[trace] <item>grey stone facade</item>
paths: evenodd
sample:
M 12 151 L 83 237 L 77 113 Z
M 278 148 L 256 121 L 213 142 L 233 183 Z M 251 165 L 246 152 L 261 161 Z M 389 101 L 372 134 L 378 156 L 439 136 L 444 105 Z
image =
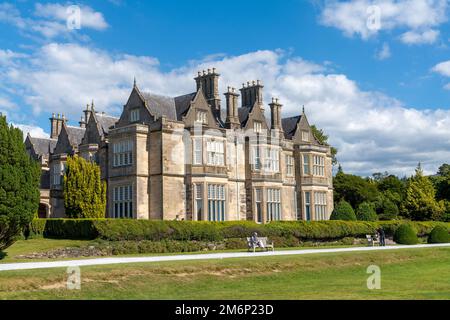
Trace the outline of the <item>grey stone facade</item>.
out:
M 94 104 L 88 105 L 78 127 L 69 126 L 64 116 L 51 116 L 51 139 L 40 143 L 52 147 L 44 148 L 31 137 L 27 137 L 27 149 L 34 158 L 44 158 L 48 179 L 49 206 L 47 217 L 64 217 L 64 208 L 61 178 L 67 156 L 77 154 L 100 164 L 102 177 L 107 183 L 108 189 L 106 217 L 123 218 L 169 220 L 200 220 L 223 221 L 251 220 L 262 223 L 274 220 L 328 220 L 333 208 L 332 167 L 331 151 L 329 146 L 321 145 L 314 136 L 305 113 L 289 118 L 281 118 L 282 106 L 278 99 L 272 99 L 270 105 L 270 121 L 266 120 L 263 99 L 263 86 L 260 81 L 248 82 L 239 91 L 230 87 L 224 95 L 224 109 L 218 89 L 220 75 L 214 69 L 197 73 L 195 92 L 176 97 L 166 97 L 140 91 L 135 84 L 119 118 L 95 112 Z

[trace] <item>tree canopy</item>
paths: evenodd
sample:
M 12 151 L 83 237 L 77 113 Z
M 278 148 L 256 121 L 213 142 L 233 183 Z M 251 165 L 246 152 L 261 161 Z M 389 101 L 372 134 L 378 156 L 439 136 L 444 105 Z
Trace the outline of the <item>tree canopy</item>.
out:
M 93 162 L 89 161 L 77 156 L 67 158 L 67 169 L 64 176 L 64 201 L 66 213 L 70 218 L 104 218 L 106 210 L 106 183 L 101 181 L 100 169 L 98 165 Z
M 419 165 L 414 176 L 410 178 L 407 184 L 406 195 L 404 206 L 407 215 L 414 220 L 441 220 L 445 210 L 443 202 L 438 202 L 436 199 L 436 193 L 433 185 L 430 179 L 423 175 L 423 171 Z
M 325 134 L 325 133 L 322 129 L 318 129 L 315 125 L 312 125 L 311 128 L 313 133 L 315 137 L 321 144 L 329 146 L 328 140 L 329 136 Z M 337 148 L 333 147 L 331 147 L 332 162 L 333 164 L 337 164 L 337 157 L 336 157 L 338 152 Z
M 29 224 L 38 210 L 40 194 L 39 188 L 40 178 L 40 165 L 27 154 L 23 140 L 23 134 L 21 130 L 7 124 L 6 117 L 0 115 L 0 250 L 3 250 L 12 244 L 25 226 Z

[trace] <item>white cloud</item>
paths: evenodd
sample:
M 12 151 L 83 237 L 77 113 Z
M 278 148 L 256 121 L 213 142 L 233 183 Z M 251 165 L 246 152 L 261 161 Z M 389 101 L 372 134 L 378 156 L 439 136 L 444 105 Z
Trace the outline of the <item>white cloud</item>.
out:
M 375 54 L 375 58 L 379 60 L 384 60 L 389 58 L 390 56 L 391 58 L 391 51 L 389 45 L 386 43 L 384 43 L 381 49 Z
M 401 36 L 401 40 L 407 43 L 411 44 L 434 43 L 437 39 L 439 32 L 434 29 L 447 21 L 448 0 L 354 0 L 342 2 L 334 0 L 326 1 L 319 20 L 324 25 L 334 27 L 342 31 L 348 36 L 359 36 L 363 39 L 367 39 L 378 34 L 382 31 L 387 31 L 397 29 L 405 29 L 408 31 Z
M 13 126 L 20 129 L 23 133 L 23 135 L 24 139 L 25 139 L 28 133 L 33 137 L 38 138 L 49 138 L 49 136 L 41 127 L 29 125 L 21 124 L 17 124 L 13 123 Z
M 80 10 L 80 24 L 81 30 L 71 29 L 67 27 L 67 20 L 70 16 L 71 12 L 66 10 L 70 7 L 70 3 L 65 5 L 56 3 L 52 4 L 35 4 L 35 9 L 33 15 L 25 18 L 18 9 L 13 5 L 9 3 L 0 3 L 0 22 L 10 24 L 14 26 L 24 34 L 33 37 L 37 35 L 46 40 L 50 40 L 59 37 L 85 39 L 85 36 L 78 32 L 84 29 L 105 30 L 108 25 L 102 13 L 95 10 L 88 6 L 79 6 Z
M 106 52 L 73 44 L 50 44 L 44 46 L 28 59 L 22 59 L 20 64 L 8 69 L 1 81 L 21 90 L 27 105 L 31 106 L 35 114 L 56 112 L 65 113 L 73 120 L 77 121 L 85 104 L 94 98 L 97 110 L 119 115 L 131 91 L 133 76 L 137 78 L 138 86 L 143 90 L 159 94 L 178 95 L 195 91 L 195 83 L 193 79 L 198 70 L 216 67 L 221 74 L 220 83 L 221 93 L 229 85 L 239 88 L 244 81 L 263 79 L 266 103 L 273 96 L 281 98 L 284 117 L 301 113 L 301 106 L 305 105 L 310 122 L 324 129 L 330 136 L 330 142 L 339 149 L 339 158 L 346 171 L 365 175 L 386 170 L 398 174 L 411 174 L 419 161 L 423 163 L 426 172 L 431 173 L 450 158 L 450 110 L 419 110 L 405 107 L 400 101 L 377 92 L 361 90 L 358 84 L 343 74 L 333 72 L 329 63 L 315 63 L 291 56 L 282 51 L 259 51 L 237 56 L 221 55 L 198 61 L 192 61 L 183 67 L 163 72 L 157 59 L 148 56 L 112 55 Z
M 35 7 L 35 12 L 36 16 L 58 21 L 66 24 L 67 19 L 71 13 L 68 10 L 69 5 L 64 5 L 55 3 L 53 4 L 45 4 L 37 3 Z M 94 11 L 93 9 L 87 6 L 80 6 L 81 28 L 90 28 L 98 30 L 103 30 L 109 27 L 104 18 L 102 13 Z
M 438 30 L 434 30 L 430 29 L 422 32 L 413 31 L 409 31 L 404 33 L 400 36 L 400 38 L 403 43 L 412 45 L 419 44 L 430 44 L 435 43 L 440 33 Z
M 432 68 L 432 71 L 440 74 L 447 77 L 450 77 L 450 60 L 439 63 Z

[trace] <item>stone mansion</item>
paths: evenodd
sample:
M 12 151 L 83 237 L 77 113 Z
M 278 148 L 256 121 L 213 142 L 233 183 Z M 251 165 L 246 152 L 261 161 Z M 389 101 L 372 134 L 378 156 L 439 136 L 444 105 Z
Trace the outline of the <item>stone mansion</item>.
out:
M 298 116 L 282 118 L 282 106 L 277 98 L 270 102 L 270 120 L 266 120 L 262 83 L 258 81 L 246 82 L 239 91 L 230 87 L 224 95 L 225 109 L 219 91 L 219 74 L 213 69 L 197 73 L 195 92 L 175 97 L 167 97 L 141 91 L 135 83 L 119 118 L 96 112 L 93 103 L 87 106 L 78 126 L 71 126 L 64 116 L 54 114 L 51 118 L 51 134 L 49 139 L 34 138 L 28 135 L 25 142 L 30 155 L 41 162 L 42 169 L 40 217 L 65 217 L 62 184 L 67 156 L 77 155 L 96 162 L 100 166 L 102 178 L 107 182 L 107 208 L 105 216 L 111 218 L 223 221 L 248 220 L 263 223 L 275 220 L 328 220 L 333 209 L 332 160 L 330 147 L 319 143 L 313 134 L 304 111 Z

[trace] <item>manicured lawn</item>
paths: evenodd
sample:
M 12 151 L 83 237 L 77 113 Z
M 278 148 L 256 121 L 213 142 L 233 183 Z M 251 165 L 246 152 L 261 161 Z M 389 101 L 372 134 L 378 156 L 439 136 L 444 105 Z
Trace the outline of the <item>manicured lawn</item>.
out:
M 0 272 L 0 298 L 5 299 L 450 299 L 450 248 L 426 248 L 368 252 L 323 254 L 299 256 L 288 256 L 206 261 L 191 261 L 83 267 L 81 277 L 82 281 L 81 290 L 66 290 L 66 269 L 54 269 Z M 368 276 L 366 272 L 368 266 L 376 264 L 381 268 L 381 290 L 368 290 L 366 284 Z
M 18 259 L 17 256 L 27 254 L 38 252 L 44 252 L 56 249 L 68 247 L 79 247 L 91 245 L 91 241 L 81 240 L 68 240 L 46 239 L 31 239 L 29 240 L 18 240 L 11 246 L 4 251 L 5 256 L 1 260 L 0 258 L 0 263 L 8 263 L 22 261 L 32 261 L 29 259 Z

